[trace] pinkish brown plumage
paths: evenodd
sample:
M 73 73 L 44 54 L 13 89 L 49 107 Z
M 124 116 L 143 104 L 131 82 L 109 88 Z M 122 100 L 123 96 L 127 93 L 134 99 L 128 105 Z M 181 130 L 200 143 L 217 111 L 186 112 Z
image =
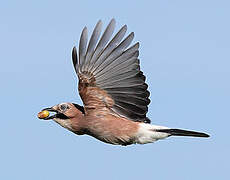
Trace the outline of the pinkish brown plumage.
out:
M 148 104 L 150 103 L 148 87 L 145 81 L 145 77 L 140 69 L 139 61 L 138 57 L 139 53 L 139 43 L 134 44 L 133 46 L 129 47 L 134 37 L 134 33 L 130 33 L 125 39 L 124 37 L 127 30 L 126 25 L 121 28 L 114 37 L 110 40 L 115 27 L 115 20 L 112 19 L 100 38 L 102 22 L 98 22 L 88 43 L 87 40 L 87 28 L 84 28 L 81 35 L 79 47 L 79 55 L 77 55 L 77 51 L 74 46 L 72 56 L 75 70 L 79 79 L 78 91 L 85 107 L 72 103 L 62 103 L 49 108 L 43 109 L 57 114 L 48 117 L 46 116 L 42 119 L 52 119 L 59 124 L 78 135 L 86 134 L 94 137 L 104 142 L 112 144 L 126 145 L 138 143 L 141 144 L 150 143 L 173 135 L 178 136 L 210 137 L 207 134 L 203 133 L 178 129 L 173 129 L 162 126 L 151 125 L 149 119 L 146 115 L 148 110 Z

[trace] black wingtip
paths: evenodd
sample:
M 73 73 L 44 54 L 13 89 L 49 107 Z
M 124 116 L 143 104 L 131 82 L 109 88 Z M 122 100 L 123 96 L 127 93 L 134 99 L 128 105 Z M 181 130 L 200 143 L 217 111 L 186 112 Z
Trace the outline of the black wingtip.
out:
M 199 137 L 203 137 L 207 138 L 211 136 L 205 133 L 193 131 L 184 130 L 180 129 L 160 129 L 156 131 L 161 132 L 163 132 L 168 133 L 173 136 L 186 136 Z
M 74 46 L 72 50 L 72 59 L 74 67 L 76 66 L 77 62 L 77 53 L 76 46 Z

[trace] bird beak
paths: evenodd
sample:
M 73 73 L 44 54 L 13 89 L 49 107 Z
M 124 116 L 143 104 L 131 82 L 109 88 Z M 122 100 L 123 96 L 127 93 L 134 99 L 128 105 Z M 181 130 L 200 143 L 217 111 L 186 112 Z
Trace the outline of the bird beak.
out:
M 49 108 L 45 108 L 41 111 L 46 111 L 44 110 L 51 112 L 57 112 L 55 113 L 59 112 L 52 107 Z
M 54 114 L 51 116 L 46 117 L 44 120 L 49 120 L 57 117 L 57 115 L 59 112 L 52 107 L 50 108 L 46 108 L 41 111 L 45 111 L 57 113 L 55 114 Z
M 56 118 L 63 119 L 69 119 L 67 116 L 62 113 L 60 113 L 57 109 L 56 111 L 55 105 L 54 107 L 46 108 L 42 110 L 42 111 L 38 113 L 38 117 L 39 119 L 48 120 Z M 56 113 L 51 115 L 50 115 L 50 111 L 52 113 Z
M 55 109 L 53 108 L 55 107 L 50 107 L 52 108 L 46 108 L 42 110 L 42 111 L 38 113 L 38 118 L 40 119 L 47 120 L 55 118 L 57 114 L 51 115 L 50 117 L 50 112 L 58 113 L 59 112 Z

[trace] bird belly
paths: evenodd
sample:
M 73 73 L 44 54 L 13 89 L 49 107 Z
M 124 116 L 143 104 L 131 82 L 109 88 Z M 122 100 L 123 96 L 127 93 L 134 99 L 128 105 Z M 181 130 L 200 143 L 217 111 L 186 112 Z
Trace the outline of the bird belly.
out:
M 88 122 L 87 124 L 87 128 L 85 132 L 87 134 L 94 137 L 103 142 L 116 145 L 127 145 L 135 143 L 135 134 L 137 133 L 138 129 L 138 123 L 122 118 L 118 118 L 114 116 L 110 116 L 106 115 L 107 116 L 99 117 L 100 118 L 94 116 L 94 120 L 90 117 L 87 118 L 86 122 Z

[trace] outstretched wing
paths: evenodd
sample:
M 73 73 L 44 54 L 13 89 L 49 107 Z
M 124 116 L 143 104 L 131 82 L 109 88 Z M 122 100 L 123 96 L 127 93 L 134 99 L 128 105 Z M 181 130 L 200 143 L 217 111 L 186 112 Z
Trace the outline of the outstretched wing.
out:
M 115 20 L 112 19 L 99 39 L 101 33 L 102 21 L 98 21 L 87 46 L 88 38 L 86 26 L 83 30 L 80 38 L 79 51 L 78 57 L 76 47 L 73 48 L 72 56 L 75 69 L 79 79 L 79 93 L 83 101 L 87 113 L 93 110 L 97 110 L 102 109 L 111 113 L 114 113 L 119 116 L 135 121 L 150 123 L 150 121 L 146 116 L 148 109 L 148 104 L 150 103 L 148 87 L 145 81 L 145 77 L 140 69 L 139 61 L 138 57 L 139 53 L 139 43 L 134 44 L 133 46 L 129 47 L 134 37 L 134 32 L 130 33 L 125 39 L 124 37 L 128 27 L 125 25 L 121 28 L 111 40 L 110 39 L 113 33 L 115 26 Z

